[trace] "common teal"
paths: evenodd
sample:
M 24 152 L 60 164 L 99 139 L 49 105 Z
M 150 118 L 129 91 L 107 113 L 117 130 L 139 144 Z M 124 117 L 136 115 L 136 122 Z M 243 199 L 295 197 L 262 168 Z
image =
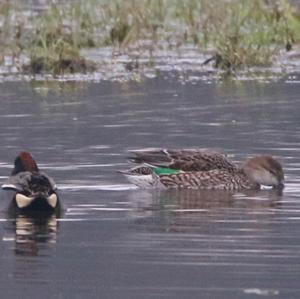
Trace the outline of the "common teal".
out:
M 132 151 L 133 156 L 129 157 L 132 162 L 139 163 L 139 165 L 126 171 L 121 171 L 127 178 L 131 182 L 141 188 L 157 188 L 161 189 L 172 188 L 211 189 L 233 190 L 250 189 L 259 189 L 261 185 L 270 186 L 277 188 L 283 187 L 284 175 L 281 164 L 274 158 L 268 155 L 264 155 L 256 156 L 248 160 L 240 167 L 231 161 L 223 154 L 217 152 L 205 150 L 182 150 L 153 149 L 147 150 Z
M 57 208 L 59 204 L 58 196 L 56 192 L 57 189 L 53 179 L 46 174 L 40 171 L 35 161 L 29 152 L 23 151 L 16 158 L 14 162 L 14 168 L 12 171 L 11 175 L 6 182 L 2 185 L 2 189 L 7 190 L 14 190 L 13 202 L 19 209 L 26 210 L 53 210 Z

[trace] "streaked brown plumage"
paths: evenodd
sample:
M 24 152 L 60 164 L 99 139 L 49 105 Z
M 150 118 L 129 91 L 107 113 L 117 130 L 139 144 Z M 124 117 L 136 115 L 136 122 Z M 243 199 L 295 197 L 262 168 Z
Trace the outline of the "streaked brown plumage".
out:
M 284 176 L 282 167 L 279 162 L 272 157 L 267 155 L 257 156 L 248 160 L 241 168 L 227 159 L 225 155 L 216 152 L 204 150 L 148 150 L 134 151 L 134 157 L 131 157 L 131 161 L 138 163 L 145 163 L 149 169 L 152 169 L 152 174 L 140 172 L 139 176 L 136 175 L 138 167 L 134 168 L 135 175 L 132 172 L 132 180 L 130 170 L 125 173 L 128 179 L 138 186 L 146 188 L 177 188 L 200 189 L 238 190 L 245 189 L 259 189 L 261 185 L 276 187 L 283 187 Z M 157 171 L 158 168 L 174 169 L 173 173 L 162 173 Z
M 206 189 L 227 190 L 250 189 L 258 189 L 260 185 L 252 181 L 250 181 L 242 170 L 238 170 L 234 172 L 229 171 L 225 169 L 213 169 L 215 170 L 206 171 L 186 172 L 175 174 L 158 176 L 161 184 L 168 188 L 179 188 Z
M 185 171 L 208 171 L 214 169 L 228 169 L 228 171 L 234 170 L 236 169 L 236 165 L 228 159 L 225 155 L 215 151 L 198 149 L 173 150 L 167 149 L 146 149 L 144 150 L 130 151 L 135 156 L 130 156 L 129 159 L 135 163 L 145 163 L 150 164 L 156 166 L 168 167 L 173 169 Z

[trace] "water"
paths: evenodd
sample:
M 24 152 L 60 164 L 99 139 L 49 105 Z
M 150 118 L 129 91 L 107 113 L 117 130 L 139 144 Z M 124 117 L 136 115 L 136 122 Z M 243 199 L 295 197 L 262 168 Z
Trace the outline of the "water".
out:
M 1 84 L 0 107 L 0 178 L 3 182 L 11 170 L 14 158 L 21 149 L 31 150 L 42 169 L 55 178 L 59 188 L 64 210 L 61 214 L 39 219 L 24 215 L 11 215 L 5 211 L 11 197 L 1 193 L 0 244 L 0 284 L 1 298 L 135 298 L 297 298 L 300 294 L 299 280 L 300 268 L 300 210 L 299 181 L 300 159 L 298 153 L 300 142 L 300 129 L 299 74 L 271 82 L 239 81 L 217 83 L 209 80 L 197 80 L 197 74 L 190 74 L 186 79 L 170 74 L 141 82 L 48 82 L 7 82 Z M 192 191 L 149 191 L 137 190 L 115 171 L 127 168 L 126 150 L 142 147 L 165 147 L 176 148 L 199 147 L 221 149 L 237 161 L 242 161 L 248 156 L 260 153 L 268 153 L 281 158 L 286 174 L 286 187 L 282 194 L 268 190 L 240 193 Z

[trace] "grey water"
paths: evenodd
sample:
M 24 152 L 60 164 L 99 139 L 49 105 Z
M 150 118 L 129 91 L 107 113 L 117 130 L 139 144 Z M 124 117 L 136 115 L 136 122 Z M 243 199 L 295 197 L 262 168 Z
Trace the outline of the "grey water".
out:
M 24 214 L 12 215 L 6 211 L 11 195 L 1 192 L 0 237 L 0 298 L 247 298 L 298 298 L 300 294 L 300 160 L 299 156 L 300 140 L 300 74 L 265 82 L 251 80 L 233 81 L 180 80 L 176 74 L 171 73 L 139 82 L 75 82 L 5 82 L 0 84 L 0 180 L 4 181 L 10 173 L 15 156 L 22 150 L 31 150 L 41 169 L 56 179 L 63 210 L 60 214 L 38 219 Z M 197 147 L 218 149 L 228 154 L 231 159 L 240 162 L 255 154 L 266 153 L 276 156 L 283 163 L 286 185 L 282 193 L 271 190 L 232 193 L 226 192 L 138 190 L 115 171 L 129 167 L 126 157 L 128 150 L 144 147 L 191 148 Z

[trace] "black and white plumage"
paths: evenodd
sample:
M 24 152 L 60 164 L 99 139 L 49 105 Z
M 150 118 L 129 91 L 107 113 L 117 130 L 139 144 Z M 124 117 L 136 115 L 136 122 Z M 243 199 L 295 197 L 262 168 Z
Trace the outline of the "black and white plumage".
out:
M 56 192 L 57 188 L 52 178 L 40 171 L 30 152 L 21 152 L 16 158 L 14 162 L 14 168 L 12 171 L 11 175 L 8 179 L 2 186 L 2 190 L 11 190 L 15 191 L 13 200 L 18 209 L 45 210 L 55 210 L 59 205 L 58 196 Z

